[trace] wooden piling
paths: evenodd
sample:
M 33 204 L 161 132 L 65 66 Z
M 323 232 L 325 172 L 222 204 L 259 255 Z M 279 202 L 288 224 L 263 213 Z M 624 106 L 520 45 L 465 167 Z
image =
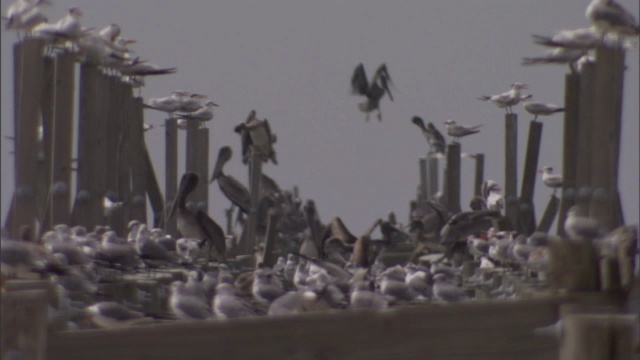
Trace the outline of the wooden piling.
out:
M 427 157 L 421 157 L 419 160 L 419 164 L 420 180 L 418 196 L 417 201 L 420 202 L 426 201 L 429 197 L 428 189 L 427 168 Z
M 17 359 L 26 359 L 43 360 L 47 358 L 47 339 L 48 335 L 47 328 L 47 290 L 2 291 L 0 310 L 1 314 L 0 321 L 0 351 L 4 359 L 10 351 L 20 355 Z
M 119 157 L 119 145 L 124 132 L 129 130 L 129 124 L 124 124 L 121 114 L 121 104 L 124 100 L 122 91 L 120 91 L 119 78 L 112 76 L 105 76 L 108 93 L 103 100 L 109 102 L 110 106 L 106 109 L 108 118 L 106 126 L 107 130 L 106 132 L 107 142 L 106 148 L 107 154 L 105 166 L 107 171 L 106 184 L 107 194 L 115 196 L 114 201 L 123 201 L 122 194 L 118 191 Z M 124 230 L 124 221 L 122 208 L 112 212 L 106 219 L 106 223 L 120 235 Z
M 541 232 L 548 233 L 554 221 L 557 214 L 560 201 L 555 195 L 552 195 L 549 200 L 546 207 L 545 211 L 540 221 L 536 230 Z
M 474 196 L 482 196 L 481 188 L 484 181 L 484 154 L 479 153 L 475 155 L 475 166 L 474 189 Z
M 53 147 L 55 124 L 55 83 L 56 79 L 55 58 L 49 57 L 44 57 L 44 64 L 43 89 L 41 104 L 41 129 L 42 139 L 38 140 L 38 152 L 37 159 L 38 163 L 37 172 L 38 170 L 36 192 L 37 212 L 41 230 L 49 229 L 52 225 L 49 216 L 50 212 L 51 188 L 51 180 Z M 36 238 L 39 238 L 39 234 L 35 234 Z
M 427 188 L 428 193 L 427 194 L 428 198 L 434 197 L 439 190 L 439 175 L 438 171 L 439 165 L 439 158 L 429 157 L 427 159 L 427 182 L 428 190 Z
M 459 143 L 452 143 L 448 145 L 447 154 L 447 162 L 446 191 L 447 207 L 449 212 L 457 213 L 461 211 L 460 198 L 460 157 L 461 147 Z
M 257 241 L 256 237 L 257 231 L 257 215 L 261 192 L 260 189 L 260 181 L 262 170 L 262 160 L 260 154 L 256 149 L 252 148 L 249 161 L 249 177 L 251 200 L 250 212 L 248 216 L 238 249 L 238 253 L 244 255 L 252 253 Z
M 136 145 L 130 130 L 134 112 L 132 111 L 133 104 L 131 100 L 133 97 L 133 92 L 130 85 L 122 81 L 118 81 L 117 83 L 120 102 L 118 118 L 122 119 L 121 126 L 121 131 L 118 144 L 118 161 L 117 165 L 118 191 L 121 200 L 125 202 L 119 212 L 119 216 L 127 223 L 131 218 L 131 214 L 133 205 L 131 177 L 132 173 L 131 169 L 132 157 L 133 152 Z
M 7 224 L 7 228 L 16 239 L 19 234 L 20 228 L 25 225 L 33 227 L 35 223 L 37 211 L 36 200 L 36 187 L 38 172 L 38 165 L 37 161 L 38 151 L 37 146 L 34 146 L 34 139 L 38 139 L 38 129 L 40 117 L 41 96 L 43 87 L 43 54 L 44 42 L 39 39 L 28 39 L 14 45 L 14 101 L 15 115 L 14 122 L 15 144 L 15 198 L 11 224 Z
M 186 158 L 185 164 L 186 172 L 192 172 L 198 174 L 199 178 L 199 182 L 194 190 L 187 203 L 191 203 L 196 206 L 202 200 L 200 196 L 202 195 L 201 188 L 203 186 L 208 186 L 207 178 L 208 174 L 200 174 L 198 166 L 198 158 L 201 154 L 198 144 L 198 131 L 200 124 L 196 121 L 187 121 L 186 138 Z
M 525 160 L 521 192 L 519 202 L 519 217 L 520 221 L 519 230 L 527 234 L 531 234 L 535 230 L 536 226 L 535 210 L 533 201 L 535 185 L 538 171 L 538 160 L 543 126 L 542 122 L 532 121 L 530 123 L 527 150 Z
M 165 121 L 165 197 L 166 201 L 163 222 L 163 226 L 166 232 L 170 234 L 177 234 L 176 218 L 166 220 L 166 215 L 168 215 L 168 208 L 173 201 L 177 192 L 178 178 L 177 164 L 178 156 L 177 120 L 173 118 L 170 118 Z
M 200 128 L 197 132 L 197 137 L 199 153 L 197 157 L 197 164 L 198 172 L 202 177 L 203 186 L 199 188 L 200 192 L 198 195 L 199 201 L 199 209 L 208 212 L 209 206 L 208 207 L 209 191 L 209 164 L 210 142 L 210 134 L 208 128 Z
M 577 188 L 577 179 L 578 145 L 579 139 L 577 135 L 579 134 L 578 130 L 580 118 L 580 103 L 581 75 L 572 73 L 565 76 L 565 94 L 564 98 L 565 108 L 564 115 L 563 148 L 563 166 L 562 164 L 563 183 L 561 196 L 557 234 L 561 236 L 565 236 L 563 221 L 569 208 L 576 204 Z
M 505 210 L 505 214 L 515 229 L 518 225 L 518 215 L 519 209 L 517 195 L 517 137 L 517 114 L 505 114 L 505 183 L 504 188 Z
M 625 52 L 621 47 L 599 46 L 596 52 L 595 84 L 594 88 L 593 121 L 591 131 L 591 174 L 592 186 L 594 190 L 590 205 L 590 216 L 598 220 L 606 230 L 611 230 L 621 225 L 621 220 L 618 215 L 617 200 L 618 183 L 621 122 L 623 90 L 625 59 Z
M 268 212 L 267 223 L 267 227 L 264 246 L 262 259 L 263 265 L 267 266 L 272 267 L 276 264 L 277 260 L 274 254 L 276 244 L 277 236 L 277 226 L 279 218 L 278 212 L 274 208 L 270 208 Z
M 143 158 L 145 165 L 146 193 L 148 197 L 154 214 L 153 217 L 153 227 L 157 228 L 161 227 L 162 219 L 164 218 L 165 200 L 163 199 L 161 190 L 157 180 L 152 161 L 148 152 L 146 144 L 143 149 Z
M 592 191 L 591 171 L 592 161 L 592 153 L 589 149 L 595 148 L 593 147 L 591 135 L 595 119 L 594 114 L 594 106 L 595 100 L 594 96 L 595 78 L 595 64 L 591 63 L 586 63 L 582 68 L 580 76 L 579 120 L 577 126 L 577 133 L 573 135 L 577 138 L 577 147 L 575 156 L 576 168 L 576 205 L 580 206 L 584 212 L 588 212 L 589 208 L 589 203 Z
M 132 192 L 132 196 L 130 200 L 132 203 L 130 216 L 129 220 L 138 220 L 143 223 L 147 223 L 147 206 L 146 202 L 147 186 L 147 180 L 145 176 L 146 162 L 144 158 L 144 154 L 146 150 L 146 146 L 144 141 L 143 128 L 144 123 L 143 118 L 143 101 L 141 97 L 129 98 L 131 105 L 130 109 L 131 113 L 131 119 L 130 134 L 132 142 L 131 176 Z
M 563 320 L 564 345 L 561 360 L 631 360 L 635 358 L 634 350 L 639 324 L 638 315 L 598 314 L 575 314 L 566 316 Z

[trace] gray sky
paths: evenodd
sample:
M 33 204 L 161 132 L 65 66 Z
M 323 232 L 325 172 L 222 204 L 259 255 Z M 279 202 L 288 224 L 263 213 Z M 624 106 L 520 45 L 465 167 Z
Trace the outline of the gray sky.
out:
M 211 167 L 220 146 L 231 145 L 235 155 L 225 171 L 247 183 L 247 170 L 240 160 L 240 140 L 232 130 L 254 108 L 260 118 L 267 117 L 279 139 L 276 148 L 280 164 L 262 167 L 286 189 L 298 184 L 302 199 L 314 198 L 323 222 L 339 215 L 354 233 L 361 233 L 376 219 L 393 209 L 405 223 L 410 199 L 414 199 L 418 182 L 418 158 L 427 152 L 427 143 L 409 118 L 418 114 L 444 131 L 443 121 L 451 118 L 461 124 L 484 124 L 481 133 L 462 140 L 462 152 L 486 153 L 485 177 L 504 184 L 504 111 L 476 99 L 479 95 L 505 92 L 513 81 L 527 82 L 536 100 L 562 104 L 566 66 L 522 67 L 521 57 L 542 55 L 543 49 L 530 42 L 530 33 L 551 35 L 558 30 L 589 26 L 583 14 L 589 1 L 547 0 L 420 1 L 338 0 L 313 1 L 299 0 L 174 1 L 158 0 L 114 1 L 88 0 L 53 0 L 55 5 L 47 10 L 51 20 L 59 20 L 72 5 L 85 11 L 84 26 L 101 28 L 115 21 L 122 27 L 124 37 L 136 39 L 135 55 L 161 65 L 178 67 L 178 73 L 148 80 L 143 97 L 166 96 L 175 88 L 208 94 L 220 106 L 208 126 L 212 131 L 210 154 Z M 624 102 L 620 186 L 627 223 L 639 222 L 638 120 L 639 116 L 638 50 L 628 52 Z M 362 61 L 369 75 L 384 61 L 397 88 L 394 101 L 382 100 L 383 122 L 379 124 L 374 115 L 368 124 L 355 105 L 362 99 L 349 95 L 349 83 L 353 68 Z M 16 35 L 2 31 L 2 135 L 13 134 L 11 47 Z M 562 115 L 544 118 L 543 140 L 539 163 L 561 169 Z M 157 126 L 145 136 L 157 173 L 163 175 L 164 133 L 160 127 L 164 114 L 147 110 L 144 121 Z M 1 214 L 4 223 L 13 188 L 12 142 L 1 139 L 2 185 Z M 530 116 L 519 105 L 519 182 L 521 177 Z M 224 223 L 223 211 L 229 204 L 215 185 L 210 188 L 210 213 L 216 221 Z M 462 206 L 466 209 L 472 193 L 473 162 L 463 159 Z M 551 192 L 538 180 L 536 186 L 536 210 L 540 215 Z M 638 1 L 622 0 L 622 4 L 638 18 Z M 2 1 L 3 12 L 10 2 Z M 164 189 L 164 176 L 158 178 Z

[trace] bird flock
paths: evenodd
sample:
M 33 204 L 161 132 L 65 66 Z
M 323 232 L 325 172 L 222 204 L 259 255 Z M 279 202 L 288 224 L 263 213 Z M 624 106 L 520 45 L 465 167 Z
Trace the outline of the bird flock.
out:
M 295 191 L 282 190 L 274 180 L 263 174 L 260 179 L 262 194 L 256 215 L 258 239 L 266 236 L 269 214 L 278 213 L 276 243 L 278 260 L 268 266 L 260 244 L 255 250 L 256 269 L 247 269 L 234 258 L 239 237 L 234 233 L 225 234 L 220 226 L 187 198 L 200 180 L 197 174 L 186 173 L 168 214 L 177 218 L 179 237 L 135 220 L 128 223 L 128 233 L 121 237 L 107 226 L 97 226 L 92 232 L 81 226 L 58 225 L 35 240 L 27 227 L 20 241 L 3 236 L 1 254 L 3 290 L 7 282 L 27 272 L 45 275 L 55 284 L 58 302 L 49 308 L 50 325 L 62 329 L 87 328 L 87 317 L 98 327 L 113 328 L 152 323 L 161 320 L 200 320 L 282 315 L 338 309 L 379 309 L 425 303 L 446 303 L 473 300 L 481 289 L 491 298 L 514 298 L 517 294 L 511 285 L 494 287 L 484 274 L 505 267 L 526 278 L 540 278 L 549 268 L 549 245 L 563 241 L 593 241 L 602 252 L 610 251 L 622 233 L 637 240 L 637 226 L 627 226 L 608 234 L 596 220 L 582 215 L 579 207 L 571 208 L 563 225 L 568 239 L 538 232 L 529 235 L 494 229 L 505 205 L 500 186 L 493 180 L 483 182 L 481 195 L 471 200 L 470 210 L 451 214 L 442 204 L 438 194 L 425 202 L 412 201 L 409 223 L 401 224 L 391 212 L 387 220 L 379 219 L 359 237 L 352 234 L 338 216 L 327 223 L 321 221 L 313 200 L 303 201 Z M 128 46 L 136 42 L 122 37 L 119 25 L 112 24 L 98 31 L 81 25 L 82 11 L 74 7 L 60 20 L 51 24 L 43 13 L 49 0 L 19 0 L 6 9 L 6 26 L 23 36 L 44 39 L 50 51 L 72 51 L 82 61 L 93 62 L 138 87 L 144 86 L 144 76 L 172 74 L 177 68 L 163 68 L 131 56 Z M 555 63 L 569 64 L 572 72 L 579 71 L 580 62 L 591 61 L 590 52 L 598 45 L 629 47 L 629 37 L 640 35 L 637 21 L 613 0 L 593 0 L 585 12 L 591 28 L 562 31 L 550 37 L 534 35 L 534 43 L 551 48 L 545 56 L 523 59 L 523 65 Z M 200 124 L 212 120 L 214 103 L 207 95 L 177 90 L 165 97 L 148 99 L 143 106 L 165 113 L 183 129 L 190 120 Z M 150 314 L 141 305 L 149 295 L 139 287 L 137 302 L 123 302 L 102 292 L 101 285 L 123 281 L 124 276 L 155 278 L 177 268 L 180 279 L 161 284 L 158 292 L 166 312 Z M 277 163 L 274 145 L 276 138 L 267 119 L 258 119 L 253 109 L 246 120 L 233 129 L 241 138 L 243 163 L 256 154 L 259 161 Z M 358 64 L 351 79 L 352 93 L 366 98 L 357 108 L 368 116 L 375 112 L 381 122 L 380 100 L 386 95 L 393 101 L 391 77 L 385 64 L 380 65 L 369 82 L 363 64 Z M 209 183 L 217 182 L 221 191 L 238 210 L 236 226 L 245 224 L 252 211 L 250 191 L 238 180 L 224 171 L 224 166 L 232 157 L 231 147 L 221 148 Z M 563 111 L 561 106 L 531 101 L 532 96 L 520 93 L 529 86 L 516 82 L 504 93 L 479 97 L 510 113 L 520 102 L 535 119 Z M 433 157 L 446 154 L 446 140 L 433 123 L 416 116 L 410 120 L 422 131 Z M 460 125 L 452 119 L 444 122 L 452 141 L 480 132 L 481 125 Z M 543 183 L 554 191 L 562 187 L 562 177 L 547 166 L 540 169 Z M 385 256 L 401 247 L 414 249 L 409 259 L 392 266 L 385 264 Z M 462 262 L 473 260 L 479 269 L 473 274 L 463 274 Z M 111 211 L 120 204 L 105 197 L 105 208 Z M 81 301 L 86 295 L 103 301 Z M 377 228 L 381 236 L 372 235 Z

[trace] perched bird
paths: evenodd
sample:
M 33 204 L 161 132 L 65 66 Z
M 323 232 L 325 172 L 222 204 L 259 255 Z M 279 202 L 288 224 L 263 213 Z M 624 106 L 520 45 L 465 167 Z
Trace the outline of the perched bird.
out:
M 488 96 L 484 95 L 479 98 L 480 100 L 487 101 L 491 102 L 495 104 L 500 108 L 505 108 L 507 113 L 512 113 L 512 106 L 517 105 L 520 101 L 521 97 L 520 90 L 528 88 L 527 84 L 517 82 L 512 84 L 510 90 L 501 94 Z
M 481 186 L 481 192 L 485 201 L 486 206 L 488 210 L 496 210 L 501 211 L 504 207 L 504 199 L 501 193 L 502 190 L 498 183 L 492 180 L 484 180 Z
M 457 242 L 462 237 L 470 235 L 482 230 L 486 230 L 491 227 L 492 223 L 491 220 L 498 218 L 502 215 L 499 210 L 484 210 L 480 211 L 461 212 L 452 216 L 440 232 L 441 239 L 441 243 L 446 244 L 452 244 Z
M 169 305 L 170 309 L 175 316 L 181 320 L 203 320 L 211 317 L 211 312 L 207 304 L 199 297 L 193 295 L 186 289 L 185 284 L 179 281 L 174 281 L 171 286 L 171 295 L 169 301 Z
M 254 151 L 258 153 L 263 161 L 271 160 L 275 164 L 277 164 L 276 154 L 272 144 L 275 143 L 275 136 L 271 131 L 269 123 L 267 119 L 259 120 L 256 116 L 255 110 L 251 110 L 250 114 L 245 121 L 234 128 L 234 131 L 241 136 L 243 158 L 243 162 L 246 164 L 250 156 L 250 152 Z
M 349 307 L 353 309 L 360 309 L 365 308 L 380 309 L 388 307 L 388 301 L 383 295 L 374 291 L 373 283 L 365 281 L 358 281 L 353 287 L 350 297 Z
M 268 312 L 268 316 L 279 315 L 283 315 L 296 314 L 313 310 L 318 297 L 314 291 L 308 290 L 300 290 L 296 291 L 291 291 L 281 296 L 275 300 L 269 305 Z
M 640 27 L 636 19 L 630 13 L 614 0 L 592 0 L 586 9 L 585 16 L 597 30 L 603 33 L 603 38 L 609 32 L 625 36 L 636 36 L 640 35 Z
M 568 211 L 564 224 L 565 231 L 569 238 L 573 240 L 578 240 L 582 239 L 587 240 L 592 240 L 605 234 L 605 231 L 597 220 L 589 217 L 582 216 L 582 212 L 579 206 L 573 206 Z
M 283 286 L 281 282 L 271 269 L 264 268 L 254 270 L 254 278 L 252 288 L 252 293 L 255 299 L 263 303 L 269 304 L 285 293 Z
M 391 101 L 393 101 L 393 97 L 389 88 L 392 82 L 385 64 L 379 66 L 370 82 L 368 82 L 365 70 L 363 65 L 361 62 L 355 69 L 351 81 L 352 94 L 364 96 L 368 99 L 364 102 L 358 104 L 359 111 L 366 113 L 366 121 L 368 121 L 370 113 L 377 109 L 378 113 L 378 120 L 382 122 L 382 117 L 379 104 L 382 97 L 387 93 Z
M 94 323 L 102 328 L 108 329 L 123 328 L 128 327 L 152 320 L 146 317 L 141 313 L 133 311 L 122 305 L 115 302 L 98 302 L 86 308 L 86 312 L 90 318 Z
M 542 180 L 545 185 L 553 189 L 554 196 L 557 190 L 557 189 L 561 188 L 563 184 L 563 178 L 561 174 L 553 174 L 553 168 L 549 166 L 545 166 L 540 169 L 539 172 L 542 173 Z
M 185 114 L 178 114 L 176 118 L 188 120 L 193 120 L 202 122 L 211 120 L 214 116 L 213 109 L 214 107 L 218 107 L 218 105 L 212 101 L 208 101 L 199 109 L 193 112 Z
M 563 112 L 565 109 L 559 106 L 551 104 L 547 104 L 540 102 L 535 102 L 528 98 L 522 101 L 524 107 L 527 112 L 534 115 L 533 121 L 537 121 L 536 120 L 539 115 L 547 116 L 559 112 Z
M 215 166 L 209 183 L 211 183 L 217 179 L 220 190 L 230 201 L 241 209 L 245 214 L 249 214 L 251 204 L 251 196 L 249 190 L 235 178 L 223 172 L 223 167 L 232 158 L 232 149 L 228 146 L 224 146 L 219 151 Z
M 80 23 L 80 19 L 84 14 L 78 7 L 73 7 L 68 10 L 68 14 L 57 22 L 52 24 L 42 24 L 33 29 L 36 35 L 55 41 L 53 42 L 62 41 L 70 41 L 75 42 L 88 32 L 88 30 L 83 28 Z
M 146 61 L 137 58 L 125 63 L 119 71 L 124 75 L 132 77 L 139 77 L 155 75 L 162 75 L 175 73 L 178 69 L 174 67 L 172 68 L 162 68 L 155 64 L 149 63 Z
M 458 142 L 459 138 L 480 132 L 479 128 L 484 125 L 469 126 L 457 125 L 455 121 L 451 120 L 446 120 L 445 122 L 447 129 L 448 135 L 452 137 L 454 142 Z
M 544 56 L 536 57 L 527 57 L 523 58 L 521 64 L 526 66 L 540 64 L 568 64 L 572 73 L 577 73 L 577 62 L 588 53 L 588 49 L 560 47 L 556 47 L 546 52 Z
M 247 317 L 255 315 L 249 304 L 235 295 L 235 290 L 233 286 L 225 283 L 220 283 L 216 289 L 216 294 L 213 301 L 212 308 L 217 318 L 224 319 Z
M 202 106 L 201 102 L 208 98 L 208 96 L 203 94 L 190 94 L 185 92 L 183 95 L 184 97 L 182 101 L 181 106 L 178 111 L 188 113 L 194 112 L 203 107 Z
M 557 47 L 577 49 L 591 49 L 597 46 L 602 41 L 594 26 L 587 28 L 582 28 L 571 30 L 561 30 L 551 37 L 539 35 L 531 35 L 534 39 L 533 41 L 537 44 L 549 47 Z
M 463 289 L 459 287 L 452 283 L 446 275 L 442 274 L 436 274 L 434 277 L 433 293 L 435 299 L 447 302 L 455 302 L 467 299 L 467 297 Z
M 51 5 L 50 0 L 38 0 L 34 2 L 33 0 L 20 0 L 12 4 L 7 10 L 6 18 L 7 22 L 5 26 L 6 30 L 12 30 L 23 31 L 28 33 L 37 26 L 48 21 L 46 15 L 41 11 L 41 7 L 45 5 Z
M 430 122 L 425 126 L 424 122 L 419 116 L 415 116 L 410 120 L 422 130 L 423 135 L 427 141 L 430 147 L 430 151 L 429 154 L 440 154 L 444 155 L 446 151 L 446 141 L 444 137 L 436 127 Z
M 167 113 L 171 119 L 173 113 L 181 109 L 185 92 L 181 91 L 174 91 L 171 95 L 167 97 L 157 98 L 152 98 L 143 104 L 144 107 L 153 109 Z

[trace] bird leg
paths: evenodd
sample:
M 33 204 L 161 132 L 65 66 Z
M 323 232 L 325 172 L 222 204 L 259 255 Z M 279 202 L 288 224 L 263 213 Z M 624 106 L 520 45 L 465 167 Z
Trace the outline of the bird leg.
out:
M 381 121 L 382 123 L 382 116 L 381 111 L 379 108 L 378 111 L 377 117 L 380 123 Z

